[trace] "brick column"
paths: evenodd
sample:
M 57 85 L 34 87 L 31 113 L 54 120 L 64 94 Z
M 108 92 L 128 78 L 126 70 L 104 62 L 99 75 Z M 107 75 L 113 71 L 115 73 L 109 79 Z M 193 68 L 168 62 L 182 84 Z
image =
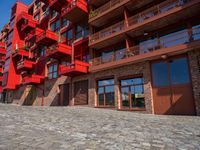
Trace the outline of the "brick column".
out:
M 200 116 L 200 52 L 199 50 L 195 50 L 188 53 L 189 62 L 191 77 L 193 89 L 194 98 L 195 102 L 196 110 L 197 115 Z

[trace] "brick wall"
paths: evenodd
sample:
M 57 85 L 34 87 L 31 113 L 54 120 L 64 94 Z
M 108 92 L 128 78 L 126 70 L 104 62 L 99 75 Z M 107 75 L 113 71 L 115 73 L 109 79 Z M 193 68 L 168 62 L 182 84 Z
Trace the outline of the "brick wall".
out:
M 190 67 L 191 77 L 193 88 L 193 90 L 195 102 L 197 115 L 200 115 L 200 52 L 199 50 L 196 50 L 192 51 L 188 53 L 189 59 L 189 63 Z
M 115 85 L 114 90 L 115 88 L 115 107 L 118 108 L 119 108 L 119 101 L 120 97 L 119 88 L 120 83 L 119 82 L 119 78 L 128 76 L 126 77 L 128 78 L 132 76 L 142 75 L 144 79 L 144 88 L 145 100 L 146 110 L 148 113 L 152 113 L 152 97 L 151 84 L 150 67 L 148 62 L 144 62 L 144 63 L 133 64 L 116 68 L 114 69 L 108 69 L 104 71 L 97 72 L 90 75 L 89 88 L 89 99 L 90 103 L 96 106 L 98 105 L 94 103 L 97 101 L 96 88 L 96 81 L 100 79 L 104 79 L 107 77 L 114 77 Z

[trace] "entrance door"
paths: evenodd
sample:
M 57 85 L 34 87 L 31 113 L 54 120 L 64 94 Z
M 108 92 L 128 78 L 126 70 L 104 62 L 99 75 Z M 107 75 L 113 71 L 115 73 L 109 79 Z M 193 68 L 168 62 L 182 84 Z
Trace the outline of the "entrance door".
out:
M 88 103 L 88 80 L 83 80 L 85 81 L 79 81 L 74 83 L 74 105 L 87 105 Z
M 60 85 L 60 106 L 68 106 L 69 104 L 69 84 L 64 84 Z
M 195 113 L 195 107 L 192 90 L 192 85 L 191 85 L 189 69 L 187 57 L 179 57 L 152 63 L 151 67 L 152 71 L 153 89 L 153 96 L 154 110 L 156 114 L 165 114 L 190 115 L 194 115 Z

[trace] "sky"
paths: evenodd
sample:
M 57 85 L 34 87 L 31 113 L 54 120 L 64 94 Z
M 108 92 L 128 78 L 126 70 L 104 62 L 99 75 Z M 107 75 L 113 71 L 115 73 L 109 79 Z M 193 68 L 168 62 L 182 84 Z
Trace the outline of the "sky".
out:
M 2 29 L 4 25 L 8 22 L 10 18 L 11 10 L 12 7 L 16 1 L 17 0 L 0 0 L 0 30 Z M 27 4 L 29 4 L 33 1 L 31 0 L 20 0 L 23 2 Z

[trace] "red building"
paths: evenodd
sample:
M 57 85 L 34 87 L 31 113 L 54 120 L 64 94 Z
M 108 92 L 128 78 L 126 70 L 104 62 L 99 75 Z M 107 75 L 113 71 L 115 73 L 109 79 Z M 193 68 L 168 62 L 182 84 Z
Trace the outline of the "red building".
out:
M 13 7 L 10 20 L 6 35 L 2 36 L 2 40 L 5 44 L 2 48 L 6 47 L 6 55 L 1 53 L 5 60 L 2 82 L 2 90 L 4 94 L 4 101 L 24 105 L 46 105 L 50 106 L 83 105 L 88 105 L 92 107 L 114 108 L 118 110 L 126 110 L 139 111 L 156 114 L 173 114 L 196 115 L 200 115 L 200 68 L 200 15 L 200 0 L 153 0 L 147 1 L 143 0 L 139 2 L 131 0 L 92 0 L 88 1 L 84 0 L 35 0 L 28 6 L 18 1 Z

